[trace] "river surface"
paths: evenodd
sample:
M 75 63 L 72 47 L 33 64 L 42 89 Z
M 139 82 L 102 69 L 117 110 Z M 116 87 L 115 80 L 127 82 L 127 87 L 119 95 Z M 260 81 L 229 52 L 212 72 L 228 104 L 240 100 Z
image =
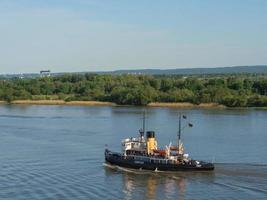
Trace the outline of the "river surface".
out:
M 120 143 L 123 138 L 137 136 L 139 129 L 142 125 L 142 108 L 134 107 L 95 107 L 73 106 L 38 106 L 0 105 L 0 199 L 22 200 L 69 199 L 69 200 L 98 199 L 203 199 L 267 199 L 267 111 L 261 110 L 212 110 L 190 109 L 182 110 L 166 108 L 147 108 L 147 126 L 149 130 L 155 130 L 159 145 L 163 147 L 171 141 L 175 144 L 178 125 L 178 112 L 183 112 L 194 126 L 183 130 L 183 138 L 185 149 L 193 158 L 214 161 L 216 168 L 214 172 L 184 173 L 170 173 L 137 171 L 108 166 L 104 164 L 104 156 L 103 152 L 106 143 L 110 149 L 120 151 L 121 149 Z

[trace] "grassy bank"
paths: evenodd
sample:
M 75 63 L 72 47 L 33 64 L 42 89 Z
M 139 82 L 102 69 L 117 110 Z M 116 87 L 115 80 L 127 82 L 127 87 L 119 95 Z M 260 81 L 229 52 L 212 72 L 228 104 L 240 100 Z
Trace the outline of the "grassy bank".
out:
M 153 107 L 165 107 L 182 108 L 226 108 L 226 106 L 220 104 L 214 103 L 203 103 L 196 105 L 198 104 L 187 103 L 189 102 L 173 103 L 157 102 L 151 102 L 153 103 L 149 103 L 148 106 Z
M 110 102 L 92 101 L 73 101 L 67 102 L 63 100 L 16 100 L 11 102 L 8 104 L 13 104 L 30 105 L 74 105 L 91 106 L 113 106 L 117 104 Z M 1 101 L 0 102 L 0 103 L 5 104 L 6 104 L 9 102 Z
M 126 106 L 110 102 L 94 101 L 69 101 L 69 102 L 62 100 L 16 100 L 11 102 L 4 101 L 0 101 L 0 104 L 29 105 L 58 105 L 77 106 Z M 145 106 L 150 107 L 156 107 L 175 108 L 188 109 L 192 108 L 209 109 L 252 109 L 263 110 L 267 110 L 267 107 L 238 107 L 232 108 L 234 107 L 228 107 L 220 104 L 214 103 L 208 103 L 194 104 L 187 102 L 174 103 L 162 102 L 152 102 Z M 127 105 L 130 106 L 135 106 L 133 105 Z
M 0 101 L 0 104 L 11 104 L 30 105 L 72 105 L 91 106 L 119 106 L 118 104 L 110 102 L 94 101 L 69 101 L 69 102 L 62 100 L 16 100 L 9 103 L 5 101 Z M 203 103 L 198 105 L 190 103 L 185 102 L 177 103 L 156 102 L 155 102 L 153 102 L 146 105 L 149 107 L 165 107 L 184 108 L 227 108 L 224 106 L 219 104 L 213 103 Z

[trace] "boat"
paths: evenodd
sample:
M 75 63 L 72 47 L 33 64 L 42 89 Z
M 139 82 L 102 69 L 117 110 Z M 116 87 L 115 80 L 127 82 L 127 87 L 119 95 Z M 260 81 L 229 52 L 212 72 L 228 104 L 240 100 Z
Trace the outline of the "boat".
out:
M 145 112 L 143 115 L 143 128 L 139 130 L 139 137 L 135 138 L 132 137 L 122 140 L 122 153 L 110 151 L 106 146 L 105 151 L 105 162 L 108 164 L 126 168 L 136 169 L 143 170 L 164 171 L 168 171 L 172 172 L 179 171 L 211 171 L 215 168 L 213 163 L 197 160 L 191 159 L 188 154 L 184 153 L 184 149 L 183 144 L 181 140 L 181 134 L 182 130 L 186 127 L 191 127 L 194 125 L 192 123 L 188 123 L 182 127 L 182 122 L 188 118 L 186 116 L 180 113 L 179 116 L 179 128 L 177 136 L 177 145 L 171 145 L 171 143 L 163 149 L 158 148 L 156 137 L 154 131 L 145 131 Z

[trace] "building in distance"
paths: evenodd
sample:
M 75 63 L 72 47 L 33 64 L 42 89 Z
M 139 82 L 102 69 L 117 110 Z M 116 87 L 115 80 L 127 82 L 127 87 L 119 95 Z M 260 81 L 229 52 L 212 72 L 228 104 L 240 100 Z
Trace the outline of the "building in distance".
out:
M 41 70 L 40 72 L 40 76 L 43 77 L 50 77 L 51 73 L 51 71 L 49 70 Z

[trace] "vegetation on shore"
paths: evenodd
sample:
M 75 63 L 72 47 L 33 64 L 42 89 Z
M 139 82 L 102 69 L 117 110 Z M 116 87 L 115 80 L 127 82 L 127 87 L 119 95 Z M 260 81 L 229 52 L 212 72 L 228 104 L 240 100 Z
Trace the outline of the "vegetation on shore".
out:
M 130 75 L 107 75 L 85 74 L 66 74 L 59 76 L 28 79 L 18 79 L 20 78 L 0 80 L 0 100 L 10 102 L 17 100 L 62 100 L 66 102 L 77 101 L 96 101 L 111 102 L 122 105 L 147 105 L 152 102 L 163 102 L 168 103 L 187 102 L 192 104 L 211 103 L 224 105 L 230 107 L 260 107 L 267 106 L 267 79 L 262 76 L 253 76 L 247 75 L 233 76 L 229 75 L 221 76 L 207 76 L 209 77 L 199 76 L 195 77 L 169 76 Z

